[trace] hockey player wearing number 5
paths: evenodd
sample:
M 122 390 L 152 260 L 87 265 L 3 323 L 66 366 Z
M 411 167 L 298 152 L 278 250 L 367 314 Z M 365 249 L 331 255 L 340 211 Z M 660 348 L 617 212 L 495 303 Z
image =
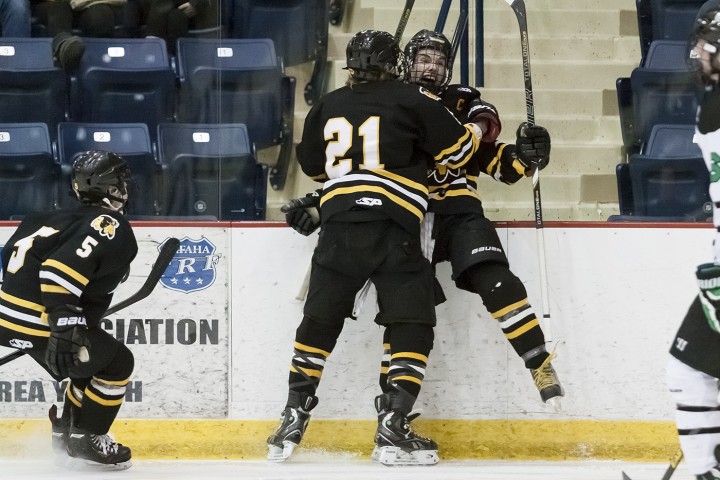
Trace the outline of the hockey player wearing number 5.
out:
M 463 167 L 480 144 L 477 126 L 461 125 L 433 94 L 422 88 L 401 82 L 405 65 L 402 51 L 390 33 L 366 29 L 356 34 L 347 45 L 347 67 L 351 75 L 347 85 L 324 96 L 308 113 L 297 155 L 303 172 L 324 186 L 318 199 L 322 228 L 313 257 L 304 317 L 297 329 L 289 377 L 289 395 L 278 429 L 268 438 L 269 460 L 281 461 L 287 459 L 304 434 L 312 410 L 319 403 L 316 393 L 328 358 L 336 344 L 346 318 L 351 316 L 356 294 L 370 278 L 377 288 L 378 300 L 385 313 L 382 323 L 392 326 L 392 367 L 396 373 L 384 394 L 375 399 L 378 421 L 375 442 L 382 451 L 381 462 L 388 464 L 435 464 L 438 460 L 436 442 L 413 433 L 408 416 L 420 392 L 433 341 L 435 320 L 432 267 L 421 251 L 420 225 L 427 207 L 427 168 L 435 164 L 451 170 Z
M 405 47 L 409 82 L 420 85 L 439 95 L 446 106 L 463 123 L 472 122 L 485 123 L 482 143 L 473 157 L 462 169 L 451 171 L 441 167 L 433 169 L 428 176 L 430 203 L 426 223 L 431 240 L 425 244 L 433 244 L 432 265 L 447 261 L 451 262 L 453 279 L 458 288 L 480 295 L 484 305 L 498 324 L 510 344 L 529 370 L 543 402 L 555 403 L 565 394 L 551 362 L 552 356 L 546 351 L 544 334 L 528 300 L 526 289 L 520 279 L 512 272 L 493 223 L 485 217 L 481 201 L 477 191 L 477 178 L 481 172 L 503 183 L 512 184 L 526 176 L 531 176 L 535 169 L 543 169 L 549 163 L 550 137 L 546 129 L 540 126 L 519 125 L 515 145 L 496 141 L 502 126 L 496 107 L 481 99 L 480 92 L 473 88 L 460 85 L 449 85 L 452 66 L 448 64 L 452 46 L 445 36 L 428 30 L 421 30 L 412 37 Z M 381 368 L 380 384 L 382 389 L 387 388 L 387 360 Z M 391 332 L 385 332 L 384 344 L 387 350 Z
M 667 367 L 667 386 L 676 405 L 676 423 L 680 444 L 689 470 L 700 480 L 720 480 L 720 404 L 718 400 L 720 373 L 720 162 L 720 54 L 720 1 L 713 0 L 704 4 L 699 11 L 694 28 L 694 39 L 689 55 L 706 86 L 705 94 L 698 111 L 695 139 L 701 150 L 710 174 L 709 192 L 714 206 L 714 224 L 718 232 L 714 241 L 714 262 L 697 266 L 699 294 L 694 300 L 682 322 L 670 348 L 670 357 Z
M 61 418 L 55 418 L 56 406 L 51 407 L 52 445 L 57 461 L 70 468 L 126 469 L 130 466 L 131 452 L 129 448 L 113 441 L 107 434 L 123 402 L 127 383 L 134 367 L 134 357 L 127 347 L 102 329 L 99 324 L 112 299 L 112 293 L 129 273 L 129 266 L 139 250 L 130 224 L 123 215 L 128 199 L 129 169 L 124 159 L 113 153 L 102 151 L 87 151 L 77 155 L 72 166 L 72 190 L 82 204 L 76 209 L 28 214 L 2 249 L 3 282 L 0 297 L 0 345 L 22 349 L 58 381 L 69 378 Z

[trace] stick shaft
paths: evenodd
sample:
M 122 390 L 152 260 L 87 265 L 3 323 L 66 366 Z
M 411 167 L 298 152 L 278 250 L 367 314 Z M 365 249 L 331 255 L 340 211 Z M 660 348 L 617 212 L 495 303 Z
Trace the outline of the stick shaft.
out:
M 406 27 L 414 4 L 414 0 L 406 0 L 404 8 L 396 31 L 394 37 L 397 43 L 400 43 L 403 34 Z

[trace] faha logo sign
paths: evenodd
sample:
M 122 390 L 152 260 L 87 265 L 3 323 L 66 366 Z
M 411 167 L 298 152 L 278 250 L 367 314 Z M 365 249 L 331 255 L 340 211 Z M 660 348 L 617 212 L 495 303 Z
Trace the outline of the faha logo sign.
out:
M 212 285 L 216 277 L 216 266 L 220 256 L 215 254 L 216 248 L 207 238 L 202 237 L 198 240 L 194 240 L 184 237 L 180 242 L 180 247 L 162 277 L 161 282 L 166 288 L 186 293 L 202 290 Z

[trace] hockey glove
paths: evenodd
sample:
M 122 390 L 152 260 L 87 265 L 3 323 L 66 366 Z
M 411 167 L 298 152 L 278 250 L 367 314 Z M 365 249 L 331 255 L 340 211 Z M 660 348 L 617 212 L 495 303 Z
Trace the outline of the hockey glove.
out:
M 319 228 L 321 224 L 319 212 L 320 198 L 320 189 L 310 193 L 304 197 L 293 199 L 279 208 L 285 215 L 287 224 L 297 232 L 307 237 Z
M 699 297 L 710 328 L 716 332 L 720 333 L 720 266 L 711 263 L 699 265 L 697 268 L 696 275 L 700 292 Z
M 45 362 L 55 376 L 62 378 L 68 377 L 68 371 L 71 367 L 76 366 L 82 361 L 88 361 L 83 356 L 86 352 L 81 353 L 81 349 L 90 347 L 90 343 L 86 337 L 87 323 L 81 308 L 71 305 L 65 305 L 48 314 L 48 321 L 51 331 L 45 355 Z
M 538 168 L 541 170 L 547 166 L 549 162 L 551 143 L 550 136 L 547 130 L 543 127 L 537 125 L 531 126 L 524 122 L 518 128 L 516 135 L 516 154 L 518 159 L 526 169 L 528 171 L 533 171 Z

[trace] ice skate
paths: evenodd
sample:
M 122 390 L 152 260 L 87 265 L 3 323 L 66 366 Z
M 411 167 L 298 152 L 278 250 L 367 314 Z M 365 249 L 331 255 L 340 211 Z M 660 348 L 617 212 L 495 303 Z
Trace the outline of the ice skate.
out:
M 561 410 L 560 398 L 564 396 L 564 390 L 561 385 L 557 375 L 551 363 L 552 359 L 556 356 L 554 350 L 541 365 L 538 369 L 530 369 L 531 375 L 544 403 L 548 403 L 557 411 Z
M 131 467 L 131 449 L 116 442 L 108 435 L 97 435 L 75 427 L 71 427 L 67 444 L 67 452 L 69 457 L 66 464 L 67 468 L 75 470 L 123 470 Z
M 292 454 L 295 448 L 301 441 L 307 427 L 310 417 L 310 411 L 317 405 L 318 401 L 317 397 L 304 393 L 290 392 L 288 404 L 281 415 L 280 424 L 274 433 L 267 438 L 268 448 L 268 454 L 267 458 L 269 461 L 280 462 L 287 460 Z
M 401 466 L 434 465 L 439 462 L 436 442 L 428 438 L 423 437 L 415 433 L 410 426 L 410 419 L 415 418 L 418 414 L 410 415 L 403 414 L 400 410 L 390 410 L 390 397 L 387 393 L 376 397 L 375 403 L 378 414 L 378 425 L 375 437 L 375 447 L 371 456 L 372 460 L 387 466 Z
M 57 406 L 53 404 L 50 408 L 48 414 L 52 428 L 52 448 L 55 458 L 55 465 L 64 466 L 68 458 L 67 451 L 67 445 L 69 433 L 69 422 L 61 418 L 57 417 Z
M 697 480 L 720 480 L 720 465 L 719 465 L 706 472 L 703 474 L 695 476 Z

